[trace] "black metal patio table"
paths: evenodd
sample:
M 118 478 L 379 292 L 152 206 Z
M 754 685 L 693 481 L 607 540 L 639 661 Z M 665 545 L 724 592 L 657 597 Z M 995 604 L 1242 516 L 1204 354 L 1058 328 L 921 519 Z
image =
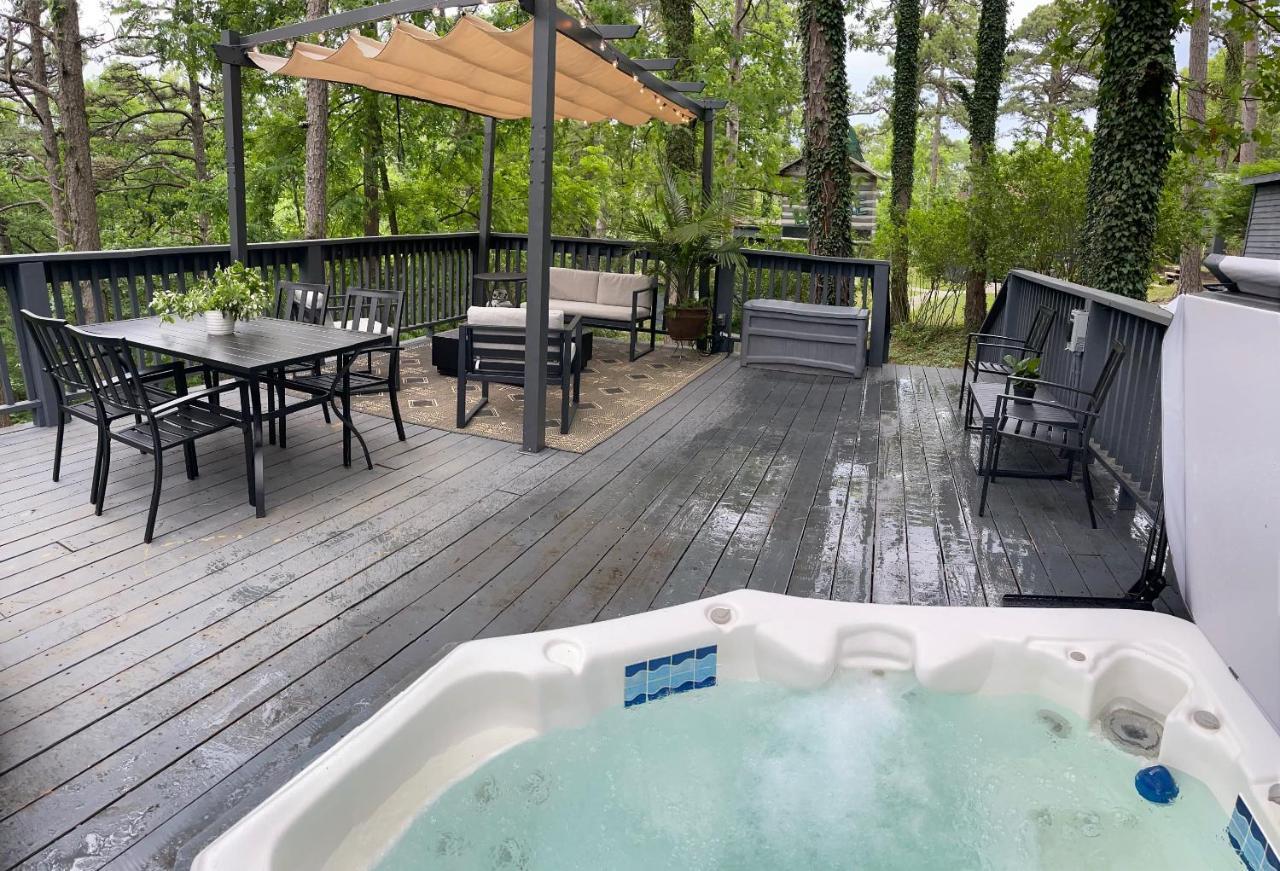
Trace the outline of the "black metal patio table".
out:
M 289 365 L 329 357 L 340 357 L 388 343 L 389 336 L 267 317 L 237 322 L 234 333 L 229 335 L 208 335 L 202 319 L 164 323 L 158 316 L 105 322 L 86 326 L 84 331 L 103 336 L 123 338 L 138 348 L 203 365 L 212 370 L 242 378 L 248 381 L 252 422 L 254 489 L 257 517 L 265 516 L 265 480 L 262 450 L 263 412 L 259 386 L 270 381 L 272 373 Z M 354 428 L 347 414 L 344 420 L 344 442 Z

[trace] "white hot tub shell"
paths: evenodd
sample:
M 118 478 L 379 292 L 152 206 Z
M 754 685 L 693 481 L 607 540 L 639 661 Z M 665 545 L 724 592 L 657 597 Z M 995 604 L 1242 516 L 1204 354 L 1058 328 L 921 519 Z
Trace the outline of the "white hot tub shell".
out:
M 580 726 L 605 709 L 719 681 L 767 681 L 798 688 L 820 687 L 841 669 L 909 670 L 924 687 L 941 692 L 998 694 L 1030 692 L 1094 721 L 1115 700 L 1135 703 L 1164 724 L 1159 761 L 1206 783 L 1223 808 L 1223 824 L 1266 864 L 1267 842 L 1280 850 L 1280 739 L 1195 625 L 1168 616 L 1130 611 L 929 608 L 828 602 L 744 591 L 604 623 L 463 644 L 199 854 L 195 871 L 272 871 L 369 867 L 425 806 L 451 784 L 506 748 L 549 730 Z

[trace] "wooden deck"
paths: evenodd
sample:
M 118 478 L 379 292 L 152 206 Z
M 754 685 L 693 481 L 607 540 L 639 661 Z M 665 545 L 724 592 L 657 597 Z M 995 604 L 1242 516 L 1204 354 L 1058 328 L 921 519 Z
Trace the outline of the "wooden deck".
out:
M 197 850 L 460 641 L 624 615 L 740 587 L 849 600 L 964 605 L 996 604 L 1010 590 L 1116 594 L 1137 575 L 1144 529 L 1098 475 L 1102 529 L 1089 530 L 1078 484 L 1018 479 L 995 485 L 987 518 L 976 517 L 975 443 L 959 429 L 956 371 L 885 366 L 858 382 L 745 369 L 727 360 L 584 456 L 552 451 L 530 456 L 505 443 L 411 426 L 408 443 L 397 443 L 389 420 L 361 418 L 377 463 L 374 471 L 341 468 L 338 433 L 314 413 L 291 422 L 289 451 L 268 448 L 268 517 L 258 521 L 244 499 L 242 449 L 235 431 L 201 449 L 201 478 L 189 483 L 173 457 L 153 546 L 140 544 L 150 480 L 150 461 L 116 447 L 105 516 L 95 518 L 86 498 L 93 443 L 89 426 L 71 424 L 62 482 L 50 483 L 53 430 L 23 429 L 0 433 L 0 795 L 0 867 L 155 869 L 188 865 Z M 1023 463 L 1052 462 L 1052 456 L 1023 455 Z

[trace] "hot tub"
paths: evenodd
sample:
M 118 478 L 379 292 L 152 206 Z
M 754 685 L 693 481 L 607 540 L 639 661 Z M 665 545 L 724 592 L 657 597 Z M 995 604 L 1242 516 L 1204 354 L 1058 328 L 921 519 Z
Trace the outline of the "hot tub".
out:
M 1195 625 L 1162 615 L 1139 612 L 933 608 L 836 603 L 743 591 L 605 623 L 467 643 L 458 648 L 202 852 L 195 861 L 196 871 L 251 871 L 380 867 L 389 849 L 427 808 L 453 813 L 500 790 L 484 770 L 564 736 L 587 735 L 580 747 L 611 754 L 589 730 L 607 720 L 610 729 L 655 728 L 696 699 L 708 717 L 710 701 L 742 694 L 746 705 L 781 693 L 803 705 L 788 727 L 830 756 L 826 772 L 800 794 L 804 819 L 836 814 L 824 830 L 858 827 L 857 804 L 836 794 L 849 784 L 897 776 L 890 765 L 857 774 L 865 759 L 848 749 L 910 732 L 902 722 L 889 727 L 878 712 L 881 699 L 892 699 L 892 717 L 911 716 L 911 705 L 927 703 L 932 716 L 991 702 L 994 710 L 1033 712 L 1050 734 L 1029 767 L 1027 754 L 987 783 L 988 762 L 975 770 L 996 805 L 1002 783 L 1035 779 L 1034 821 L 1027 824 L 1039 856 L 1063 853 L 1062 831 L 1122 840 L 1140 829 L 1133 810 L 1081 807 L 1054 784 L 1053 756 L 1063 751 L 1054 736 L 1090 731 L 1132 738 L 1132 771 L 1121 770 L 1127 793 L 1137 770 L 1162 763 L 1186 789 L 1176 802 L 1203 802 L 1233 864 L 1261 871 L 1280 869 L 1272 845 L 1280 844 L 1280 740 Z M 485 863 L 452 864 L 423 855 L 421 867 L 556 867 L 517 837 L 485 848 Z M 548 783 L 573 783 L 572 759 L 525 768 L 515 792 L 525 804 L 546 802 Z M 651 756 L 655 778 L 639 807 L 680 806 L 680 760 L 674 772 L 660 749 Z M 786 777 L 785 753 L 766 752 L 744 776 L 770 791 L 775 778 Z M 718 837 L 713 821 L 690 819 L 678 849 L 698 850 Z M 622 832 L 599 831 L 585 820 L 599 808 L 581 806 L 581 842 L 622 837 Z M 442 858 L 466 839 L 446 832 L 430 842 Z M 714 746 L 692 757 L 715 779 Z M 974 758 L 998 751 L 978 728 Z M 796 834 L 784 828 L 758 837 L 785 843 Z M 448 802 L 454 784 L 467 785 L 462 804 Z M 812 707 L 819 691 L 837 707 Z M 919 818 L 937 825 L 941 814 L 933 808 Z M 945 718 L 925 735 L 949 731 Z M 628 867 L 619 845 L 615 867 Z

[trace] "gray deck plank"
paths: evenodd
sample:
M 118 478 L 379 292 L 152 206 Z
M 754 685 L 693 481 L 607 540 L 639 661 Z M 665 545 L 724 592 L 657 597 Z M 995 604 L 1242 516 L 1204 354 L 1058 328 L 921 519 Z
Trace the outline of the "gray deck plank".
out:
M 50 482 L 52 432 L 25 427 L 0 434 L 0 669 L 0 866 L 89 864 L 130 869 L 184 866 L 204 844 L 456 644 L 471 638 L 605 619 L 743 586 L 841 600 L 966 604 L 997 603 L 1004 591 L 1116 590 L 1134 578 L 1146 531 L 1100 486 L 1100 530 L 1089 530 L 1076 484 L 1006 479 L 994 484 L 987 518 L 976 518 L 975 439 L 960 426 L 955 371 L 885 366 L 856 381 L 742 368 L 732 359 L 715 366 L 587 454 L 523 454 L 512 444 L 415 427 L 402 445 L 384 419 L 360 416 L 377 464 L 373 472 L 340 467 L 335 428 L 300 415 L 287 451 L 267 447 L 270 513 L 259 520 L 243 500 L 242 457 L 233 437 L 201 450 L 201 478 L 188 482 L 179 462 L 168 465 L 157 543 L 148 549 L 138 541 L 151 472 L 138 457 L 117 450 L 106 516 L 94 517 L 86 499 L 94 441 L 91 427 L 69 426 L 62 482 Z M 1025 452 L 1017 461 L 1041 466 L 1052 459 Z

